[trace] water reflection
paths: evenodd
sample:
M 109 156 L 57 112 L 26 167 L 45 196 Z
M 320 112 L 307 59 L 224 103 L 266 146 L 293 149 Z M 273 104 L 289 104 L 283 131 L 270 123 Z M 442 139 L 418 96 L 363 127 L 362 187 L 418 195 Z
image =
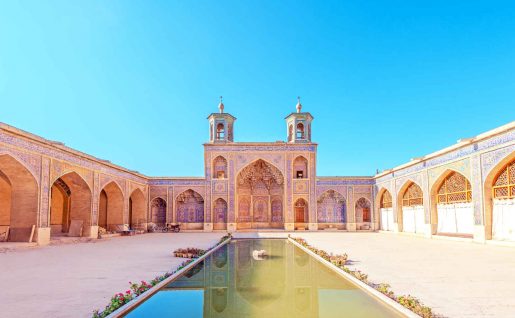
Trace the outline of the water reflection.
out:
M 155 312 L 155 307 L 190 306 L 188 302 L 177 303 L 169 297 L 160 302 L 158 296 L 164 293 L 196 290 L 201 291 L 203 302 L 203 317 L 264 317 L 269 318 L 282 317 L 398 317 L 396 314 L 314 259 L 304 252 L 285 240 L 263 239 L 259 240 L 237 240 L 221 248 L 180 278 L 171 283 L 128 315 L 134 317 L 144 317 L 150 312 Z M 268 257 L 260 259 L 252 258 L 253 252 L 265 250 Z M 196 294 L 194 303 L 198 303 Z

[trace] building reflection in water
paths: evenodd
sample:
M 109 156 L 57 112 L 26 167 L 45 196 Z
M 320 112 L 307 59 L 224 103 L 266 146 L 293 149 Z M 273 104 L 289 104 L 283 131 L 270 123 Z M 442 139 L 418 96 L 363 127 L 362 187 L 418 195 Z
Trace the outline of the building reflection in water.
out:
M 335 290 L 356 290 L 354 286 L 339 277 L 335 277 L 336 274 L 301 250 L 284 240 L 237 240 L 221 248 L 181 278 L 170 284 L 162 291 L 171 290 L 179 290 L 204 289 L 204 317 L 292 317 L 318 317 L 320 312 L 319 304 L 320 290 L 328 291 Z M 253 250 L 266 250 L 269 257 L 262 260 L 255 260 L 252 255 Z

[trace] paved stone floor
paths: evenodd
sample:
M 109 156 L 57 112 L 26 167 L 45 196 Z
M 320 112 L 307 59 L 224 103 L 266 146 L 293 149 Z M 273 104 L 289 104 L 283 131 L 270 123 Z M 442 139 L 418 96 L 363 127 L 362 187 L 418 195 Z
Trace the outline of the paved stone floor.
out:
M 91 317 L 93 310 L 102 308 L 108 303 L 111 296 L 118 292 L 128 290 L 129 281 L 149 280 L 176 267 L 185 260 L 171 256 L 171 252 L 178 247 L 191 247 L 206 248 L 215 244 L 224 233 L 157 233 L 126 237 L 118 237 L 86 243 L 67 244 L 42 247 L 30 247 L 20 248 L 0 254 L 0 317 Z
M 381 233 L 311 233 L 293 234 L 307 239 L 310 244 L 334 253 L 347 253 L 354 267 L 368 274 L 371 281 L 389 283 L 397 294 L 410 294 L 420 299 L 438 313 L 448 317 L 515 317 L 515 248 L 444 240 L 434 240 L 409 236 Z
M 177 247 L 192 246 L 203 248 L 213 245 L 224 233 L 196 233 L 162 234 L 144 234 L 136 237 L 120 237 L 88 243 L 65 244 L 56 246 L 23 248 L 0 254 L 1 271 L 0 308 L 3 317 L 91 317 L 92 310 L 105 306 L 113 294 L 128 289 L 128 280 L 148 280 L 177 266 L 183 260 L 171 257 L 170 252 Z M 354 267 L 367 273 L 371 281 L 389 283 L 397 294 L 410 294 L 419 298 L 438 313 L 448 317 L 515 317 L 515 248 L 442 240 L 435 240 L 391 234 L 375 233 L 298 232 L 293 234 L 307 239 L 309 243 L 334 253 L 347 253 Z M 268 233 L 240 233 L 236 236 L 256 237 L 286 236 L 285 233 L 272 232 Z

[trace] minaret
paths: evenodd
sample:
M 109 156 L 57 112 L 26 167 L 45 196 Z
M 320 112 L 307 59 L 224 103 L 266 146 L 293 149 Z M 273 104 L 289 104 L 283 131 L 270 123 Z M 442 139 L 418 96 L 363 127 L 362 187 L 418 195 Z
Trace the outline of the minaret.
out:
M 207 119 L 208 119 L 210 127 L 210 137 L 209 141 L 212 143 L 221 143 L 232 142 L 234 141 L 233 134 L 233 128 L 234 122 L 236 118 L 229 114 L 224 112 L 223 96 L 220 96 L 220 102 L 218 106 L 219 112 L 210 114 Z
M 287 126 L 287 139 L 289 143 L 311 143 L 311 123 L 314 117 L 308 112 L 302 112 L 302 105 L 300 101 L 300 97 L 297 97 L 298 101 L 296 107 L 296 113 L 292 113 L 285 118 Z

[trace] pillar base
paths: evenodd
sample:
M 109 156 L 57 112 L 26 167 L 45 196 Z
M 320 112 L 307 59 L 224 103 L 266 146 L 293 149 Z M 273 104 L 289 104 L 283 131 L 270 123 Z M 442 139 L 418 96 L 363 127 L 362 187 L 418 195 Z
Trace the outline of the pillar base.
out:
M 357 224 L 355 223 L 346 223 L 346 227 L 347 231 L 354 232 L 357 230 Z
M 484 225 L 474 225 L 474 229 L 473 240 L 475 242 L 481 243 L 485 243 L 486 242 L 485 227 Z
M 400 229 L 400 224 L 398 223 L 394 223 L 393 226 L 393 232 L 397 233 L 400 232 L 401 232 Z
M 310 231 L 317 231 L 318 229 L 318 224 L 316 223 L 309 223 L 308 227 Z
M 45 227 L 47 228 L 36 228 L 35 231 L 33 241 L 35 240 L 36 241 L 38 245 L 48 245 L 50 242 L 50 238 L 51 228 L 49 227 Z
M 204 229 L 203 227 L 204 232 L 212 232 L 213 230 L 213 224 L 211 223 L 204 223 Z
M 285 231 L 294 231 L 295 225 L 294 227 L 294 223 L 284 223 L 284 227 Z
M 232 233 L 236 231 L 236 223 L 227 223 L 227 231 L 230 233 Z
M 99 230 L 99 226 L 98 225 L 96 226 L 90 226 L 88 230 L 88 228 L 86 228 L 84 230 L 83 236 L 86 237 L 97 239 L 98 237 Z
M 425 224 L 424 227 L 424 233 L 423 231 L 424 237 L 428 238 L 432 238 L 431 237 L 433 233 L 433 224 Z

